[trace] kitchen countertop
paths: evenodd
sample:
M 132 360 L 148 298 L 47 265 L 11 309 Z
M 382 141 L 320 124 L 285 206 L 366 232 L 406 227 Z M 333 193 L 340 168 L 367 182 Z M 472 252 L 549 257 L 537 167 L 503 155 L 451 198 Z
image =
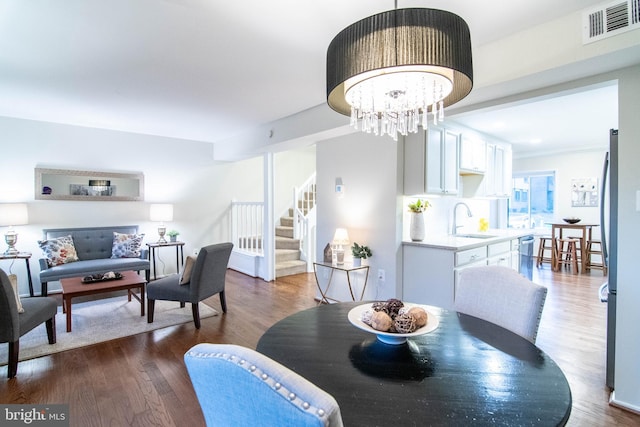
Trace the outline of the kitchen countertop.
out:
M 513 239 L 535 234 L 534 230 L 520 229 L 490 229 L 486 232 L 480 232 L 468 233 L 462 232 L 457 235 L 438 235 L 428 236 L 422 241 L 417 241 L 403 240 L 403 245 L 442 249 L 455 251 L 476 248 Z M 482 238 L 474 237 L 460 237 L 466 234 L 482 236 Z

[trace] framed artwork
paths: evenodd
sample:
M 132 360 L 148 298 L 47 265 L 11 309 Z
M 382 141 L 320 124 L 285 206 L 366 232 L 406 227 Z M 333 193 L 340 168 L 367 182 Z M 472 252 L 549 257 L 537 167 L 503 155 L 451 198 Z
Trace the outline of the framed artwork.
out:
M 599 202 L 598 185 L 598 178 L 593 177 L 591 178 L 572 178 L 571 183 L 571 195 L 572 207 L 597 207 Z

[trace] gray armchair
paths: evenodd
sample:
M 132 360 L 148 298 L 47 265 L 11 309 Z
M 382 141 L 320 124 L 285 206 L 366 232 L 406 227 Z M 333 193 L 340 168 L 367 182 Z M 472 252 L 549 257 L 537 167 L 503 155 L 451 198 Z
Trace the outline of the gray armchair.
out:
M 227 266 L 233 246 L 233 243 L 221 243 L 203 247 L 199 252 L 188 283 L 180 285 L 181 274 L 174 274 L 158 280 L 150 282 L 147 286 L 148 312 L 148 323 L 153 323 L 155 300 L 178 301 L 183 307 L 187 302 L 192 304 L 192 310 L 195 327 L 200 328 L 199 302 L 215 294 L 219 294 L 222 310 L 225 314 L 227 310 L 225 296 L 225 281 Z
M 529 280 L 511 268 L 500 266 L 467 267 L 461 271 L 455 290 L 455 296 L 454 307 L 456 311 L 491 322 L 511 331 L 535 343 L 538 329 L 548 289 Z
M 24 310 L 23 314 L 18 312 L 18 306 L 10 280 L 4 271 L 0 269 L 0 343 L 8 343 L 8 378 L 16 377 L 19 352 L 19 338 L 41 324 L 45 322 L 49 344 L 55 344 L 56 340 L 55 321 L 55 316 L 57 312 L 57 303 L 55 299 L 46 297 L 36 297 L 26 298 L 21 301 Z

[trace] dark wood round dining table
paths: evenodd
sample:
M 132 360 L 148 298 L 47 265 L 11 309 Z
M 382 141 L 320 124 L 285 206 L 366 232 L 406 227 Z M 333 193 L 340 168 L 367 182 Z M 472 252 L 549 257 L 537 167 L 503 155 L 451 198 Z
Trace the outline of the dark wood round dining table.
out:
M 571 412 L 572 401 L 570 387 L 561 369 L 546 353 L 527 340 L 499 326 L 474 317 L 435 307 L 427 307 L 428 311 L 439 318 L 439 327 L 431 333 L 411 338 L 404 344 L 392 345 L 381 343 L 375 335 L 355 327 L 347 320 L 348 312 L 363 302 L 322 305 L 296 313 L 278 322 L 265 332 L 258 342 L 257 350 L 296 372 L 332 395 L 339 404 L 345 426 L 465 426 L 469 425 L 538 426 L 565 425 Z

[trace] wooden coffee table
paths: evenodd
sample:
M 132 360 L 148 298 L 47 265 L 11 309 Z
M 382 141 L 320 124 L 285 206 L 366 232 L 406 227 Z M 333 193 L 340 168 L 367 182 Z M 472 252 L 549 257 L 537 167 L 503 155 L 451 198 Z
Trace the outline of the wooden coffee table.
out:
M 132 296 L 141 303 L 141 316 L 145 316 L 145 288 L 146 280 L 134 271 L 126 271 L 120 273 L 124 276 L 121 279 L 87 283 L 82 283 L 82 277 L 69 278 L 60 280 L 63 292 L 63 312 L 66 312 L 66 326 L 67 332 L 71 332 L 72 328 L 71 324 L 72 302 L 72 298 L 82 296 L 91 295 L 120 290 L 128 290 L 128 301 L 131 301 Z M 133 290 L 139 287 L 139 297 Z

